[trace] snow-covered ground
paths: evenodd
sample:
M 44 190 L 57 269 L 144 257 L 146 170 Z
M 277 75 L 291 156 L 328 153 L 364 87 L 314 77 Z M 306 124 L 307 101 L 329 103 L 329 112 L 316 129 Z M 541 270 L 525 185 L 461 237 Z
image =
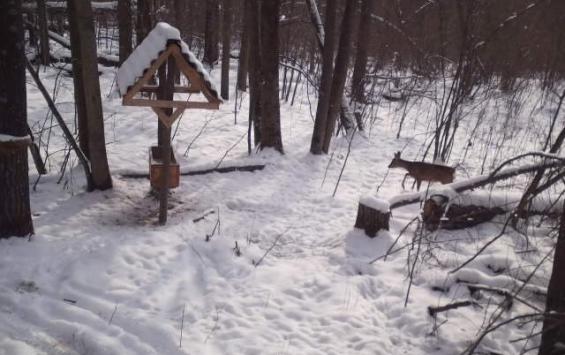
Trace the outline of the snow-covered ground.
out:
M 480 328 L 487 323 L 502 297 L 486 292 L 473 298 L 463 280 L 515 291 L 532 271 L 537 271 L 521 297 L 540 308 L 544 302 L 538 291 L 546 286 L 549 268 L 534 266 L 550 249 L 546 227 L 530 228 L 528 239 L 511 231 L 473 262 L 453 275 L 449 273 L 498 233 L 505 217 L 464 231 L 436 232 L 421 239 L 415 237 L 415 222 L 403 234 L 395 245 L 401 250 L 370 264 L 372 260 L 385 254 L 406 224 L 419 214 L 418 204 L 394 210 L 390 232 L 382 232 L 374 240 L 353 229 L 359 198 L 367 196 L 391 197 L 403 192 L 400 186 L 404 171 L 386 169 L 395 151 L 403 151 L 403 156 L 417 158 L 429 128 L 424 107 L 412 107 L 400 139 L 395 138 L 402 107 L 391 104 L 380 107 L 370 132 L 356 134 L 336 194 L 332 197 L 349 146 L 346 136 L 334 139 L 331 156 L 314 156 L 308 153 L 313 125 L 305 87 L 300 88 L 295 106 L 281 105 L 285 156 L 268 150 L 247 156 L 246 138 L 240 139 L 247 131 L 247 95 L 234 123 L 234 99 L 222 104 L 220 111 L 187 111 L 181 119 L 173 145 L 182 170 L 214 167 L 232 146 L 237 143 L 220 165 L 267 164 L 263 171 L 181 177 L 181 186 L 172 193 L 168 225 L 156 226 L 158 202 L 150 193 L 147 179 L 125 179 L 119 173 L 147 170 L 148 149 L 156 140 L 156 115 L 149 109 L 122 106 L 113 93 L 115 70 L 101 67 L 109 161 L 115 185 L 111 191 L 85 193 L 83 177 L 73 154 L 68 164 L 75 167 L 59 181 L 58 167 L 65 157 L 62 133 L 49 119 L 44 123 L 48 108 L 36 87 L 28 80 L 29 118 L 34 131 L 52 129 L 50 174 L 35 185 L 31 197 L 36 234 L 30 239 L 0 240 L 0 355 L 41 354 L 321 354 L 458 354 L 476 337 Z M 532 333 L 532 323 L 518 327 L 513 324 L 485 337 L 482 352 L 516 354 L 536 342 L 514 341 Z M 72 78 L 49 68 L 40 74 L 49 88 L 58 83 L 57 103 L 68 122 L 73 127 Z M 458 168 L 456 179 L 481 172 L 482 148 L 469 151 L 467 142 L 456 147 L 453 159 L 466 169 Z M 471 299 L 478 305 L 438 314 L 436 319 L 428 315 L 428 307 Z M 418 245 L 421 251 L 406 307 L 408 276 Z M 531 311 L 530 307 L 516 301 L 500 320 Z M 500 159 L 524 148 L 515 142 L 503 140 Z M 30 184 L 38 178 L 32 166 Z M 493 123 L 480 129 L 499 130 Z M 218 83 L 218 70 L 211 75 Z M 410 247 L 413 238 L 421 240 Z

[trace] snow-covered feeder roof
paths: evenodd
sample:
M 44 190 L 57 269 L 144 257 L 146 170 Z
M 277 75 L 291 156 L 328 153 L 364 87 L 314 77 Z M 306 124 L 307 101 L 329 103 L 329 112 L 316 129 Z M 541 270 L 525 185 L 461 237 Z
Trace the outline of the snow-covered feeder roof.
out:
M 181 38 L 179 30 L 172 26 L 163 22 L 159 22 L 155 27 L 124 62 L 118 70 L 117 77 L 117 86 L 121 96 L 126 95 L 128 91 L 144 74 L 152 65 L 155 60 L 166 50 L 169 45 L 173 43 L 179 46 L 183 57 L 186 61 L 199 75 L 208 90 L 213 97 L 219 101 L 221 101 L 218 94 L 218 91 L 212 82 L 208 72 L 204 68 L 202 64 L 190 50 L 187 44 Z

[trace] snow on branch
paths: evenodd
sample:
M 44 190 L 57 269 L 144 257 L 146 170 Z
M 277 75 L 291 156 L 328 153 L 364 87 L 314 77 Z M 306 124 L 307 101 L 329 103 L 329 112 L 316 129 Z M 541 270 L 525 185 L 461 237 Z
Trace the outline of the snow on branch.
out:
M 532 152 L 512 158 L 502 164 L 496 169 L 492 173 L 479 176 L 469 179 L 447 184 L 442 187 L 443 190 L 452 190 L 458 193 L 487 185 L 519 175 L 534 172 L 541 169 L 557 168 L 561 168 L 565 166 L 565 158 L 554 155 L 541 152 Z M 407 194 L 396 196 L 389 200 L 391 209 L 400 207 L 419 202 L 429 196 L 429 191 L 422 191 L 424 192 Z M 508 163 L 526 156 L 541 156 L 546 158 L 540 163 L 524 165 L 518 167 L 501 170 L 500 168 L 509 164 Z

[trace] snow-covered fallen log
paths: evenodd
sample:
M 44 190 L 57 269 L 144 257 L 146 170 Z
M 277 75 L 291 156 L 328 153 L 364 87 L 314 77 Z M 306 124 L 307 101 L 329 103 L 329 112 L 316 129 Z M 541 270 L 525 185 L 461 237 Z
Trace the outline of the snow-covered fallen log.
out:
M 207 169 L 197 170 L 181 171 L 180 176 L 190 176 L 203 175 L 213 173 L 220 173 L 243 172 L 252 172 L 262 170 L 265 168 L 265 165 L 260 164 L 256 165 L 251 165 L 233 166 L 213 168 Z M 149 178 L 149 174 L 141 172 L 124 172 L 120 174 L 123 178 L 130 178 L 134 179 L 141 178 Z
M 550 161 L 546 160 L 539 163 L 525 165 L 518 167 L 501 170 L 496 169 L 494 174 L 487 174 L 475 177 L 470 179 L 454 182 L 450 184 L 443 185 L 439 191 L 433 190 L 415 193 L 405 194 L 393 197 L 389 201 L 391 209 L 397 208 L 422 201 L 437 193 L 448 195 L 474 189 L 491 184 L 523 174 L 534 172 L 541 169 L 561 168 L 565 166 L 565 158 L 560 158 L 556 157 Z

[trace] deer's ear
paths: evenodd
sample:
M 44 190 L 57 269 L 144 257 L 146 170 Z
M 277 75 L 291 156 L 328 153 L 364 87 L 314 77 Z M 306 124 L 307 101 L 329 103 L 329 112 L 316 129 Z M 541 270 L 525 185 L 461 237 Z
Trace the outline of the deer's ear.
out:
M 394 156 L 396 158 L 400 158 L 401 152 L 399 151 L 395 153 Z

